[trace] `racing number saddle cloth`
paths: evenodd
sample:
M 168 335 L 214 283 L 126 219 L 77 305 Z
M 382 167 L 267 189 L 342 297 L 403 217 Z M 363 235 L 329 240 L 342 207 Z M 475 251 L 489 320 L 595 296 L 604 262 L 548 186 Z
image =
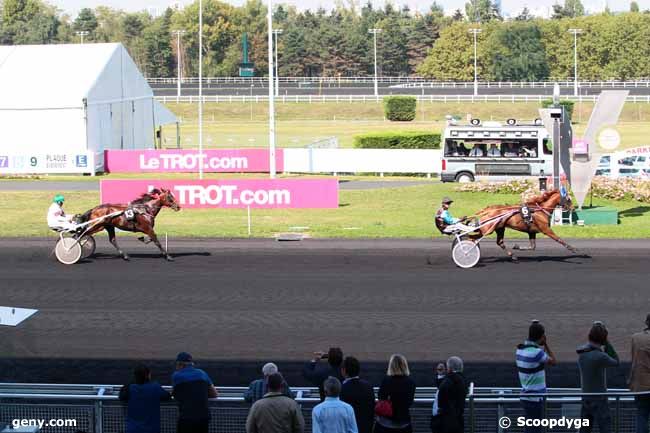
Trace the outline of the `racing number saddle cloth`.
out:
M 140 214 L 144 214 L 148 213 L 146 208 L 142 206 L 137 205 L 135 206 L 130 206 L 124 211 L 124 215 L 127 221 L 134 222 L 136 219 L 136 215 Z
M 520 212 L 525 223 L 529 225 L 532 223 L 532 214 L 530 210 L 527 206 L 528 205 L 523 204 L 520 208 Z

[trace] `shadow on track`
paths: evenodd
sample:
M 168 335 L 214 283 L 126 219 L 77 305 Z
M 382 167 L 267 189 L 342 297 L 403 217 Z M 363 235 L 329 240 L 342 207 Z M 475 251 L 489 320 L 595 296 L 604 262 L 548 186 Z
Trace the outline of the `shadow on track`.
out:
M 97 253 L 90 257 L 78 263 L 89 263 L 95 260 L 101 260 L 118 259 L 122 260 L 122 257 L 118 255 L 105 253 Z M 204 257 L 209 257 L 213 255 L 209 252 L 183 252 L 181 253 L 172 254 L 174 258 L 187 257 L 193 256 Z M 161 257 L 161 253 L 134 253 L 129 255 L 131 259 L 146 259 L 150 258 L 153 259 L 157 259 Z
M 488 264 L 489 263 L 512 263 L 514 264 L 530 262 L 531 263 L 550 262 L 575 265 L 580 265 L 582 262 L 571 261 L 574 259 L 592 259 L 592 256 L 585 254 L 578 254 L 580 255 L 560 256 L 552 256 L 548 255 L 536 256 L 518 256 L 518 262 L 514 262 L 508 257 L 494 257 L 482 258 L 478 266 L 482 263 Z
M 548 255 L 534 256 L 518 256 L 518 261 L 514 262 L 508 257 L 489 257 L 481 258 L 479 262 L 474 268 L 484 268 L 487 264 L 510 263 L 516 266 L 517 265 L 523 263 L 542 263 L 546 262 L 557 263 L 572 265 L 582 265 L 583 261 L 572 261 L 576 259 L 593 259 L 592 255 L 584 254 L 578 254 L 580 255 L 560 256 L 552 256 Z M 427 266 L 446 265 L 450 265 L 456 267 L 451 257 L 427 255 L 426 262 Z

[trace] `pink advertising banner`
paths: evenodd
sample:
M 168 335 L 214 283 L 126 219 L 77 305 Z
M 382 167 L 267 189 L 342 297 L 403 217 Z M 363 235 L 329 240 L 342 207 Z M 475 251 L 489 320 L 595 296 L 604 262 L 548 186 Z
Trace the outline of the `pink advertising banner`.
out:
M 137 198 L 142 194 L 154 188 L 165 188 L 171 190 L 182 208 L 256 208 L 339 208 L 338 196 L 339 188 L 337 179 L 249 179 L 244 180 L 163 180 L 101 180 L 100 185 L 101 203 L 127 203 Z
M 205 172 L 270 172 L 269 153 L 267 149 L 214 149 L 204 150 L 200 155 L 197 149 L 185 150 L 105 150 L 105 171 L 121 173 L 145 173 L 150 172 L 154 173 L 169 172 L 198 172 L 201 165 Z M 276 171 L 283 171 L 283 150 L 279 148 L 276 152 Z

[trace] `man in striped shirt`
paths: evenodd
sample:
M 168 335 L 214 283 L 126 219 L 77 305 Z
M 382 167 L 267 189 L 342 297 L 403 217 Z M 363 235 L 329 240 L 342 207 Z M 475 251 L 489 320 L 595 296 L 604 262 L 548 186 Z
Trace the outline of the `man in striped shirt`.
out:
M 545 369 L 546 364 L 552 365 L 556 365 L 556 359 L 549 347 L 546 340 L 545 329 L 538 321 L 533 321 L 529 328 L 529 334 L 528 338 L 524 343 L 517 346 L 516 355 L 516 362 L 519 378 L 522 388 L 522 394 L 520 398 L 526 419 L 541 419 L 543 416 L 543 410 L 544 405 L 542 397 L 526 396 L 526 394 L 542 394 L 546 392 Z M 541 427 L 525 426 L 524 433 L 537 433 L 541 432 Z

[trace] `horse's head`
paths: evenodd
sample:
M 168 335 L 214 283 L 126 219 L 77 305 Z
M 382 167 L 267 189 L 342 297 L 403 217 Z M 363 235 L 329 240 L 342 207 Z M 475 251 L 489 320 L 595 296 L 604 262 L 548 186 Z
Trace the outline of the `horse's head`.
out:
M 546 208 L 554 208 L 558 206 L 562 207 L 563 211 L 573 211 L 573 206 L 572 201 L 567 189 L 562 185 L 559 190 L 551 190 L 538 197 L 542 200 L 537 204 L 539 204 Z
M 171 190 L 161 188 L 159 195 L 158 193 L 158 198 L 162 206 L 170 208 L 175 211 L 179 211 L 181 208 Z
M 563 210 L 569 212 L 573 210 L 574 208 L 573 206 L 571 197 L 568 191 L 564 186 L 565 185 L 561 185 L 559 191 L 560 197 L 560 201 L 559 203 Z

